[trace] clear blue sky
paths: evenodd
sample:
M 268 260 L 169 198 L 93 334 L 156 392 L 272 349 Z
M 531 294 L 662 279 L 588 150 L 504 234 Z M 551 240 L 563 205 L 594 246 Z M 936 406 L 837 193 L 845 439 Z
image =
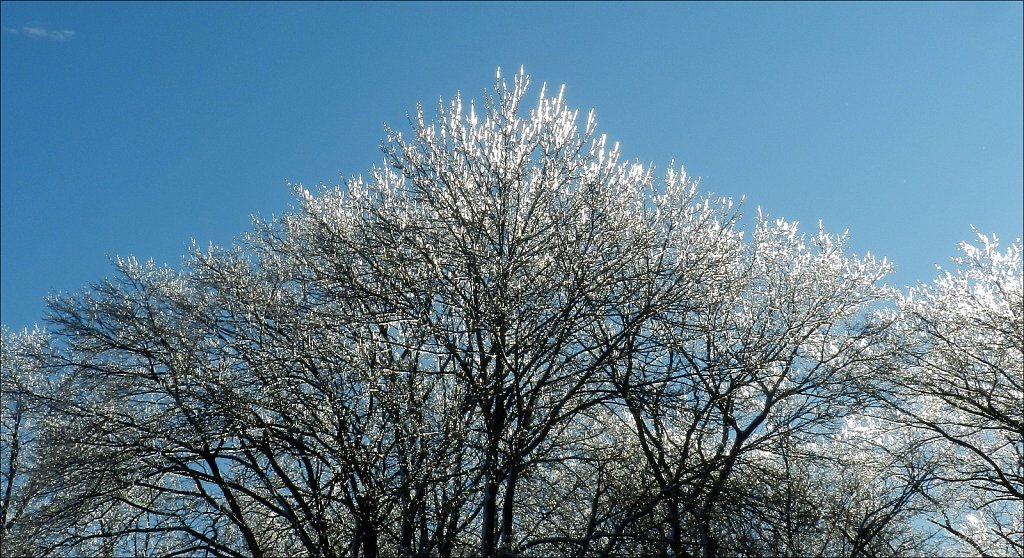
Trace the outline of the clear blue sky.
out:
M 745 209 L 798 220 L 810 231 L 821 218 L 830 231 L 850 230 L 854 250 L 888 256 L 899 268 L 890 281 L 902 285 L 931 280 L 974 226 L 1010 241 L 1022 235 L 1022 121 L 1022 3 L 680 3 L 461 3 L 283 4 L 261 3 L 2 3 L 2 322 L 17 330 L 41 319 L 47 293 L 72 291 L 111 275 L 110 257 L 126 254 L 177 266 L 191 240 L 224 244 L 250 228 L 250 215 L 280 214 L 293 204 L 286 181 L 315 185 L 364 172 L 379 161 L 384 121 L 401 127 L 419 99 L 429 108 L 458 91 L 475 98 L 492 85 L 496 66 L 512 70 L 523 64 L 536 83 L 565 84 L 568 101 L 582 111 L 596 108 L 600 131 L 621 142 L 625 156 L 664 167 L 672 158 L 703 178 L 703 189 L 747 199 Z

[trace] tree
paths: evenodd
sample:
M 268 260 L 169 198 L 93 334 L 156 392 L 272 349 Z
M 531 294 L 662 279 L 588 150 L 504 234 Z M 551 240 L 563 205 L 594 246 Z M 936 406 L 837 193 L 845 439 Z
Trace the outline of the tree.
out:
M 927 494 L 936 501 L 936 514 L 931 520 L 964 545 L 968 554 L 993 555 L 1024 555 L 1024 362 L 1024 291 L 1020 240 L 1001 252 L 996 238 L 978 234 L 978 244 L 961 243 L 962 255 L 954 260 L 957 268 L 940 276 L 932 284 L 917 286 L 899 301 L 905 372 L 896 376 L 896 395 L 890 399 L 895 421 L 917 431 L 918 441 L 938 464 L 939 483 Z
M 520 502 L 546 458 L 580 440 L 567 435 L 577 418 L 613 395 L 606 388 L 607 373 L 645 321 L 690 292 L 719 244 L 737 236 L 722 219 L 728 202 L 699 199 L 685 173 L 670 171 L 659 190 L 648 169 L 618 162 L 618 151 L 596 136 L 592 113 L 582 133 L 562 97 L 542 97 L 526 119 L 520 112 L 529 79 L 520 73 L 511 88 L 499 82 L 482 115 L 463 113 L 459 98 L 441 110 L 439 126 L 427 125 L 420 109 L 411 141 L 393 133 L 385 150 L 391 169 L 375 169 L 368 184 L 356 178 L 344 190 L 313 197 L 300 188 L 301 211 L 260 227 L 234 250 L 194 251 L 182 272 L 119 259 L 119 277 L 51 303 L 50 323 L 66 345 L 54 374 L 67 398 L 53 409 L 64 420 L 49 433 L 54 449 L 46 467 L 75 472 L 64 498 L 39 518 L 77 509 L 80 515 L 56 544 L 86 552 L 203 552 L 219 555 L 265 555 L 296 547 L 318 555 L 375 555 L 383 548 L 402 553 L 466 551 L 466 528 L 475 525 L 479 553 L 513 552 L 518 543 Z M 57 432 L 72 432 L 62 448 Z
M 0 547 L 13 554 L 28 554 L 36 548 L 32 541 L 42 535 L 29 520 L 40 504 L 50 497 L 42 472 L 37 467 L 41 449 L 38 435 L 41 425 L 46 421 L 45 402 L 41 399 L 48 391 L 46 384 L 46 371 L 50 364 L 49 339 L 45 332 L 38 330 L 16 334 L 4 327 L 0 333 L 0 417 L 0 509 Z
M 451 551 L 457 520 L 436 521 L 456 509 L 471 484 L 464 462 L 457 459 L 465 429 L 460 422 L 458 389 L 416 372 L 420 364 L 415 329 L 384 326 L 365 313 L 365 304 L 345 289 L 324 290 L 304 274 L 304 260 L 295 257 L 295 245 L 281 246 L 278 226 L 270 224 L 248 239 L 248 249 L 196 251 L 183 274 L 128 260 L 118 262 L 121 280 L 94 285 L 88 295 L 53 301 L 51 321 L 69 341 L 64 382 L 72 396 L 66 423 L 75 423 L 74 452 L 53 456 L 50 466 L 79 472 L 78 486 L 90 486 L 88 479 L 104 479 L 108 483 L 71 496 L 80 509 L 102 510 L 101 526 L 72 529 L 74 545 L 111 542 L 120 553 L 204 552 L 216 555 L 278 555 L 299 547 L 312 556 L 377 555 L 388 525 L 401 524 L 401 533 L 387 541 L 390 552 Z M 428 512 L 433 530 L 413 541 L 413 526 L 426 524 Z M 425 498 L 438 497 L 434 507 Z
M 821 231 L 809 241 L 790 223 L 759 218 L 751 242 L 728 253 L 719 275 L 704 283 L 696 303 L 666 311 L 651 323 L 642 349 L 632 351 L 614 375 L 623 417 L 634 429 L 645 463 L 644 473 L 657 482 L 657 495 L 639 510 L 654 511 L 655 505 L 664 505 L 663 518 L 668 534 L 667 544 L 674 554 L 711 556 L 741 552 L 723 542 L 720 524 L 736 511 L 735 478 L 764 473 L 761 456 L 780 451 L 793 442 L 808 442 L 837 431 L 842 417 L 864 405 L 864 386 L 873 374 L 873 363 L 880 360 L 883 325 L 870 321 L 870 306 L 884 299 L 889 290 L 876 282 L 887 272 L 888 263 L 871 257 L 853 258 L 843 254 L 843 240 Z
M 651 172 L 638 165 L 620 163 L 617 148 L 607 151 L 605 137 L 596 138 L 593 113 L 581 134 L 576 125 L 577 114 L 558 97 L 542 97 L 526 119 L 520 113 L 529 82 L 521 73 L 510 88 L 501 81 L 479 117 L 473 104 L 464 116 L 460 98 L 439 110 L 439 124 L 427 124 L 421 108 L 417 113 L 411 140 L 392 131 L 386 153 L 390 169 L 375 169 L 370 183 L 350 182 L 347 192 L 305 197 L 306 225 L 298 225 L 318 252 L 319 262 L 309 268 L 324 280 L 340 280 L 355 287 L 383 324 L 412 324 L 422 329 L 438 363 L 433 367 L 465 388 L 479 444 L 475 449 L 483 492 L 479 512 L 481 553 L 510 552 L 517 544 L 517 496 L 530 469 L 556 448 L 548 442 L 578 415 L 609 397 L 604 382 L 611 367 L 627 352 L 632 339 L 654 315 L 688 297 L 735 233 L 727 225 L 728 201 L 699 200 L 687 175 L 671 170 L 658 191 Z
M 963 372 L 963 347 L 984 364 L 999 363 L 1001 387 L 1019 370 L 1020 296 L 1009 302 L 1016 318 L 992 326 L 1011 335 L 994 354 L 993 333 L 967 320 L 970 335 L 947 347 L 914 322 L 945 323 L 941 305 L 905 300 L 899 313 L 883 311 L 896 293 L 880 284 L 889 263 L 847 253 L 842 235 L 800 233 L 794 223 L 760 217 L 748 232 L 730 200 L 699 193 L 696 182 L 678 167 L 656 176 L 652 168 L 623 161 L 594 123 L 545 90 L 528 106 L 529 79 L 523 71 L 465 110 L 460 96 L 440 105 L 433 123 L 419 106 L 407 134 L 387 128 L 384 165 L 335 189 L 294 188 L 298 207 L 276 219 L 260 221 L 231 247 L 193 248 L 179 270 L 118 258 L 115 275 L 76 294 L 51 298 L 47 332 L 3 333 L 2 546 L 4 554 L 274 556 L 292 554 L 324 557 L 562 555 L 583 557 L 637 555 L 902 555 L 934 551 L 914 519 L 968 502 L 958 488 L 986 481 L 985 513 L 1002 518 L 1019 496 L 1019 468 L 1013 469 L 1014 396 L 993 395 L 971 428 L 932 421 L 921 410 L 949 403 L 909 376 L 888 380 L 899 364 Z M 1006 278 L 1019 294 L 1019 246 Z M 1013 530 L 993 532 L 1012 543 Z M 935 301 L 965 296 L 952 290 Z

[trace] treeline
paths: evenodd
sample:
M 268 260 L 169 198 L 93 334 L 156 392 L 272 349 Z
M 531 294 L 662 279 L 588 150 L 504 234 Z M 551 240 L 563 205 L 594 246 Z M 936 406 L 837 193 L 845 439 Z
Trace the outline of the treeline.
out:
M 262 223 L 231 248 L 194 249 L 181 271 L 119 259 L 116 275 L 73 296 L 52 298 L 45 330 L 3 334 L 0 545 L 3 555 L 180 556 L 805 556 L 1022 555 L 1024 483 L 1024 296 L 1020 241 L 1003 250 L 987 236 L 965 245 L 953 271 L 903 294 L 885 285 L 889 263 L 846 252 L 843 238 L 760 216 L 746 228 L 731 201 L 702 194 L 681 168 L 656 177 L 650 168 L 622 162 L 588 116 L 582 129 L 560 94 L 524 106 L 529 79 L 521 74 L 468 112 L 457 96 L 429 122 L 420 108 L 407 135 L 388 130 L 384 167 L 337 190 L 297 191 L 298 209 Z

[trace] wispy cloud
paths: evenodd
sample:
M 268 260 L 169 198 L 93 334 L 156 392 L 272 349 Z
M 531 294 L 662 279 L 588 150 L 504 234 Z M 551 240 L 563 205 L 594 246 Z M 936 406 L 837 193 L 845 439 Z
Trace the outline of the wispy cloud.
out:
M 25 26 L 18 29 L 5 27 L 4 31 L 12 34 L 29 37 L 35 39 L 43 39 L 60 42 L 66 41 L 75 38 L 76 34 L 73 30 L 53 30 L 38 26 Z

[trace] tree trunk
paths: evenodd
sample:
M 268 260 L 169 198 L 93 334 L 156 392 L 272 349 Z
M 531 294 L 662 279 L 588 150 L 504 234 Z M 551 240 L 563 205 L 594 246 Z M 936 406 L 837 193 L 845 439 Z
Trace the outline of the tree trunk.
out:
M 519 474 L 519 469 L 518 464 L 514 463 L 509 466 L 508 478 L 506 479 L 505 490 L 502 513 L 501 535 L 500 546 L 510 551 L 513 549 L 514 536 L 514 513 L 515 495 Z
M 497 492 L 498 484 L 492 474 L 488 474 L 484 494 L 481 542 L 481 556 L 489 557 L 494 556 L 497 512 Z

